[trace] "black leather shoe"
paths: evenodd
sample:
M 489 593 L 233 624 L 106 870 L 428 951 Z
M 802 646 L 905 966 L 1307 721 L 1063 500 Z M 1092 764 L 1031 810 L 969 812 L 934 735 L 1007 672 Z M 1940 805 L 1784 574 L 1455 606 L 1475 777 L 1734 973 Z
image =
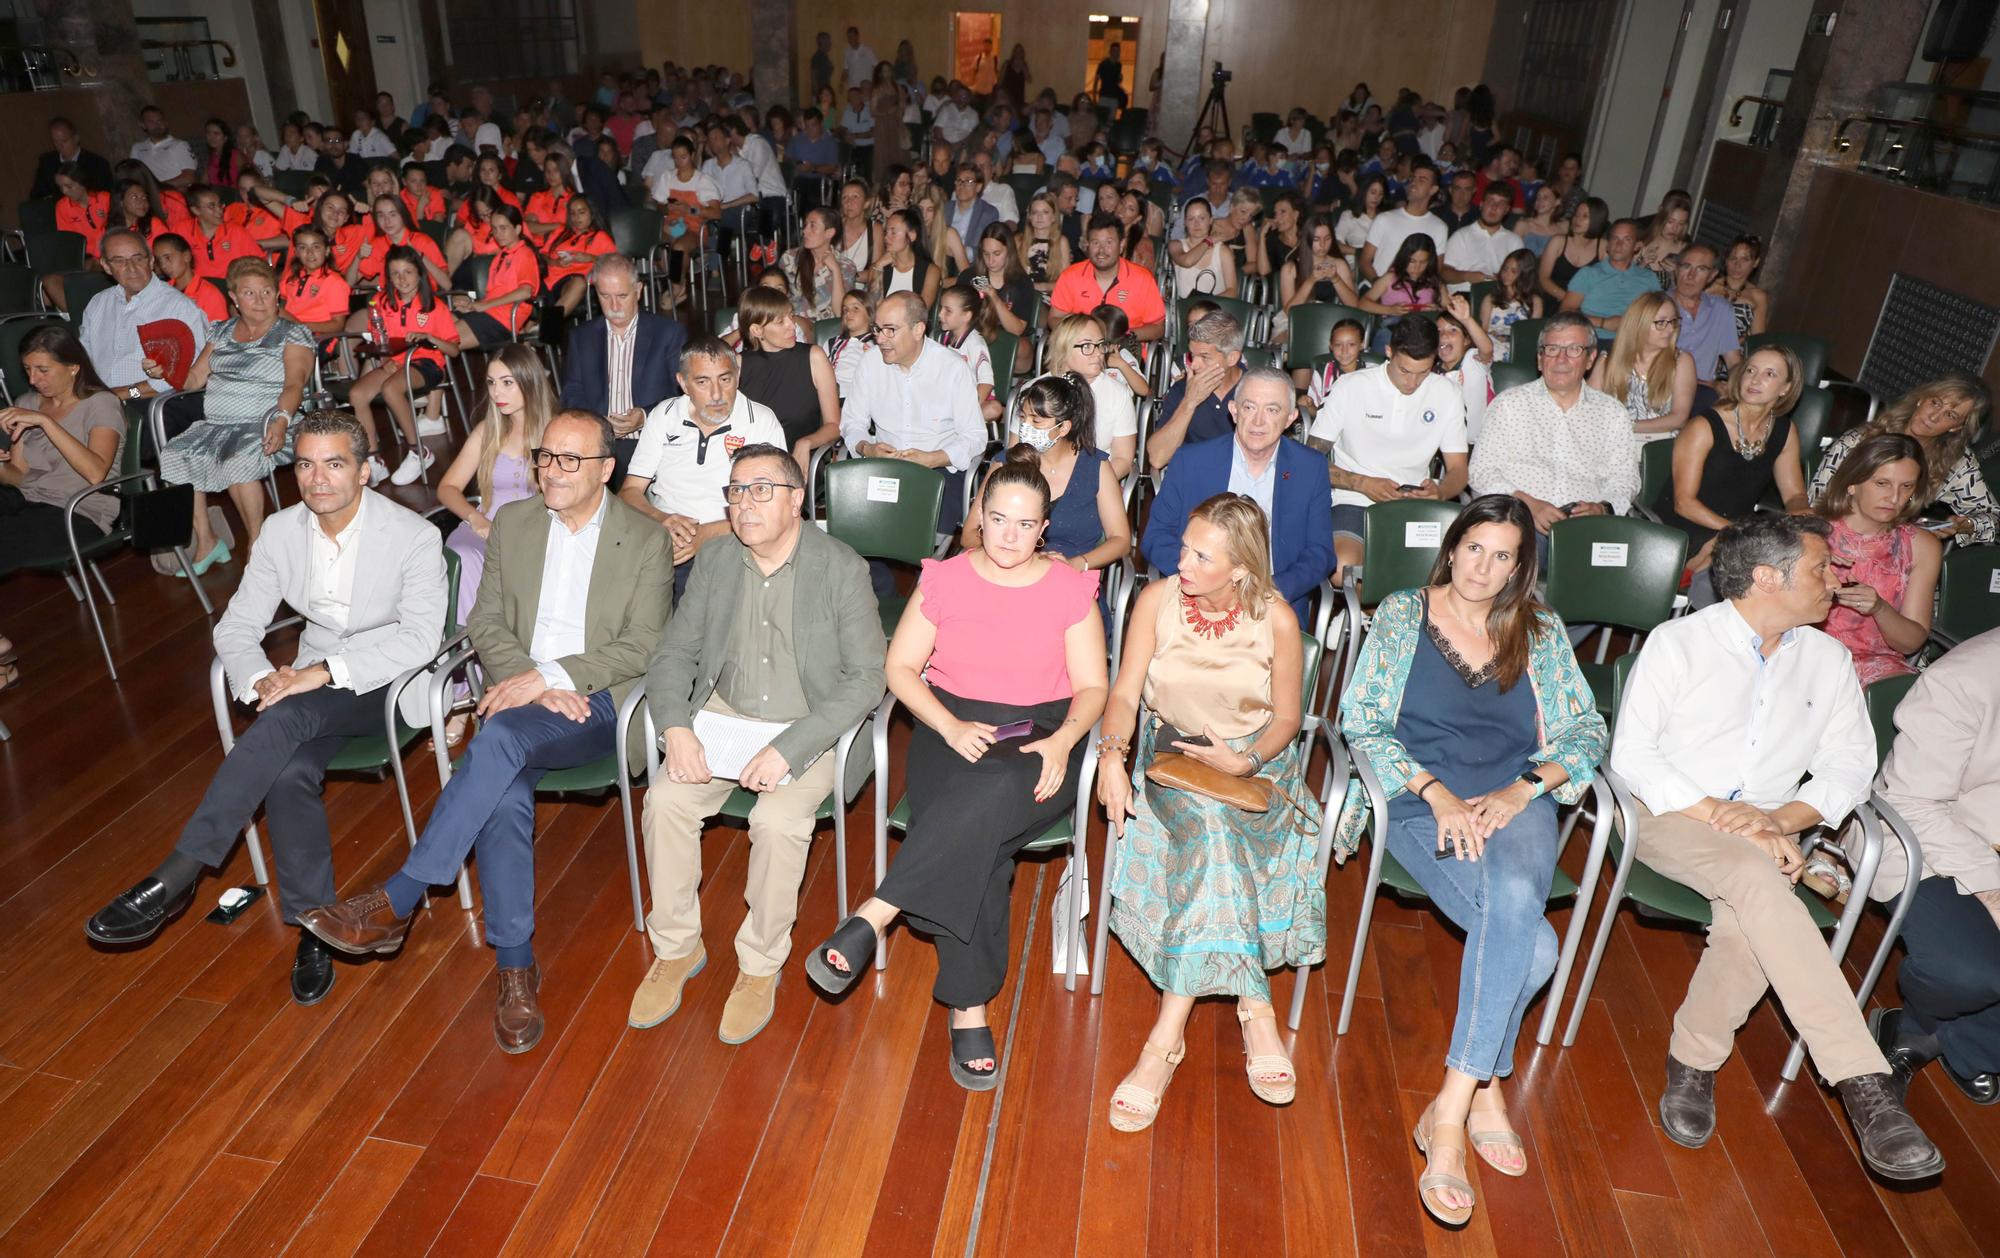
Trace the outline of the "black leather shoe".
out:
M 1973 1103 L 1984 1106 L 2000 1103 L 2000 1074 L 1986 1072 L 1971 1076 L 1963 1076 L 1953 1069 L 1948 1060 L 1941 1060 L 1941 1067 L 1946 1077 Z
M 332 953 L 329 948 L 309 932 L 302 931 L 291 975 L 291 992 L 296 1003 L 302 1006 L 315 1005 L 325 998 L 333 985 L 335 977 Z
M 171 898 L 164 884 L 156 878 L 149 877 L 116 897 L 86 923 L 86 934 L 92 941 L 112 945 L 140 943 L 150 939 L 170 920 L 186 910 L 193 901 L 195 886 L 191 883 Z
M 1871 1034 L 1888 1063 L 1892 1090 L 1898 1101 L 1906 1101 L 1908 1088 L 1912 1079 L 1937 1056 L 1935 1049 L 1918 1045 L 1913 1037 L 1904 1034 L 1903 1011 L 1899 1008 L 1877 1008 L 1869 1014 L 1868 1025 Z
M 1873 1171 L 1887 1179 L 1902 1181 L 1926 1178 L 1940 1174 L 1944 1168 L 1944 1156 L 1923 1133 L 1895 1093 L 1891 1073 L 1878 1073 L 1851 1077 L 1835 1084 L 1849 1117 L 1864 1161 Z
M 1666 1065 L 1666 1084 L 1659 1105 L 1659 1114 L 1665 1134 L 1678 1144 L 1691 1149 L 1701 1148 L 1712 1136 L 1716 1120 L 1714 1097 L 1714 1072 L 1699 1070 L 1681 1063 L 1669 1054 Z

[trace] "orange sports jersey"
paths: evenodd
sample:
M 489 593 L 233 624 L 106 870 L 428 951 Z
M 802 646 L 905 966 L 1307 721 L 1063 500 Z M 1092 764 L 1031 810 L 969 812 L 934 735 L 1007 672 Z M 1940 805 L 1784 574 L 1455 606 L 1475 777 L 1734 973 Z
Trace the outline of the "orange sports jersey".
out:
M 565 188 L 559 192 L 546 189 L 530 195 L 523 215 L 530 235 L 540 241 L 566 230 L 567 209 L 573 194 L 569 189 Z M 536 229 L 533 225 L 535 220 L 551 221 L 562 226 Z
M 225 208 L 224 221 L 240 227 L 261 242 L 275 237 L 289 235 L 278 215 L 260 203 L 246 201 L 232 204 Z
M 470 239 L 473 255 L 487 255 L 496 252 L 498 247 L 493 238 L 490 222 L 476 219 L 465 227 Z
M 503 204 L 511 205 L 518 210 L 522 208 L 522 201 L 513 191 L 502 186 L 493 189 Z M 462 224 L 469 226 L 473 222 L 474 214 L 471 202 L 469 198 L 461 206 L 459 214 Z
M 406 340 L 413 334 L 424 334 L 439 341 L 456 344 L 458 340 L 457 323 L 449 306 L 443 298 L 435 298 L 428 311 L 422 308 L 420 298 L 405 305 L 398 302 L 395 292 L 387 292 L 378 297 L 374 307 L 382 319 L 385 332 L 392 342 Z M 429 362 L 442 368 L 444 364 L 444 354 L 436 348 L 425 346 L 412 349 L 411 356 L 416 362 Z
M 374 232 L 371 225 L 351 222 L 339 228 L 330 244 L 331 264 L 344 274 L 357 255 L 361 246 L 373 238 Z
M 193 254 L 195 271 L 198 276 L 224 278 L 231 263 L 242 257 L 262 257 L 262 249 L 256 238 L 241 226 L 231 224 L 225 220 L 212 236 L 202 234 L 199 227 L 189 241 Z
M 486 312 L 501 323 L 517 330 L 532 318 L 534 298 L 540 294 L 542 288 L 540 258 L 529 244 L 522 240 L 509 249 L 495 251 L 489 267 L 487 282 L 481 292 L 488 298 L 526 286 L 529 290 L 527 300 L 490 308 Z
M 182 231 L 183 227 L 193 223 L 194 219 L 183 193 L 175 189 L 163 187 L 159 193 L 163 211 L 167 219 L 175 225 L 171 230 Z
M 211 321 L 221 321 L 230 317 L 228 302 L 223 289 L 219 284 L 197 274 L 189 288 L 181 290 L 197 304 Z
M 444 257 L 435 242 L 427 235 L 418 231 L 406 231 L 402 242 L 391 242 L 386 235 L 378 233 L 368 242 L 370 247 L 366 255 L 360 257 L 358 275 L 362 280 L 381 285 L 388 252 L 398 243 L 412 247 L 435 266 L 441 275 L 445 270 Z
M 90 192 L 82 204 L 65 197 L 59 198 L 56 203 L 55 214 L 57 230 L 77 233 L 85 238 L 87 254 L 94 256 L 98 251 L 98 242 L 109 221 L 110 211 L 110 197 L 108 192 Z
M 544 264 L 547 284 L 552 286 L 572 276 L 582 275 L 588 272 L 595 258 L 615 251 L 615 245 L 610 236 L 601 230 L 592 230 L 579 235 L 565 229 L 549 237 L 543 249 Z M 557 261 L 556 255 L 565 252 L 589 255 L 585 260 L 564 264 Z
M 296 268 L 285 275 L 280 284 L 280 297 L 286 316 L 304 324 L 322 323 L 334 319 L 345 319 L 351 304 L 351 289 L 344 277 L 329 268 L 323 267 L 312 274 L 303 274 Z
M 412 222 L 433 221 L 443 221 L 446 217 L 446 204 L 442 192 L 435 188 L 428 188 L 421 204 L 406 187 L 399 195 Z

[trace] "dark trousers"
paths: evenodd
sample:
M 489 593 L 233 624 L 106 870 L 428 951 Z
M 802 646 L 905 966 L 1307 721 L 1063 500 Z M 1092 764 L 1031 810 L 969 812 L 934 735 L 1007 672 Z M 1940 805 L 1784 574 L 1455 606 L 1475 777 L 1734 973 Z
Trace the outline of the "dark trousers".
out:
M 1960 892 L 1952 878 L 1937 876 L 1923 878 L 1901 932 L 1907 954 L 1897 975 L 1906 1013 L 1919 1030 L 1935 1036 L 1951 1069 L 1963 1077 L 2000 1071 L 2000 929 L 1982 900 Z
M 638 434 L 636 430 L 631 436 L 615 439 L 612 448 L 614 459 L 614 471 L 607 488 L 609 492 L 615 495 L 628 474 L 630 464 L 638 443 Z
M 28 500 L 16 486 L 0 484 L 0 575 L 6 575 L 27 563 L 69 554 L 69 540 L 64 525 L 64 509 L 56 505 Z M 72 517 L 78 543 L 88 543 L 100 539 L 104 532 L 81 514 Z
M 360 693 L 328 686 L 285 698 L 258 716 L 225 758 L 177 843 L 177 850 L 212 867 L 222 865 L 261 801 L 265 810 L 278 883 L 277 895 L 283 922 L 294 923 L 303 910 L 333 903 L 336 897 L 328 826 L 321 793 L 326 767 L 350 737 L 383 733 L 383 689 Z
M 508 709 L 491 718 L 472 740 L 401 871 L 421 884 L 442 885 L 455 881 L 468 853 L 476 850 L 488 942 L 499 948 L 526 944 L 533 935 L 534 875 L 534 788 L 546 771 L 579 766 L 613 753 L 616 708 L 609 691 L 590 695 L 588 719 L 580 723 L 535 704 Z

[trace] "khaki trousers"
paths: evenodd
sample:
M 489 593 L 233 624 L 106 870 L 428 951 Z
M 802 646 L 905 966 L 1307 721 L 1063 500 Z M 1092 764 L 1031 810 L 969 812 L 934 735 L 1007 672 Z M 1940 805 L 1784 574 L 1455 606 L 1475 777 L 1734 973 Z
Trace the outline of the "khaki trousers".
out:
M 751 845 L 744 893 L 749 910 L 734 940 L 740 973 L 758 978 L 779 972 L 789 955 L 799 895 L 818 808 L 834 788 L 834 756 L 830 749 L 788 784 L 759 794 L 749 819 Z M 738 783 L 718 777 L 702 784 L 670 782 L 663 777 L 646 792 L 643 817 L 652 907 L 647 919 L 648 933 L 657 958 L 678 958 L 691 954 L 700 944 L 701 833 L 705 822 L 722 804 Z M 718 712 L 729 710 L 717 697 L 707 707 Z
M 1767 991 L 1774 989 L 1786 1015 L 1799 1032 L 1820 1074 L 1831 1082 L 1889 1069 L 1867 1028 L 1854 996 L 1808 911 L 1774 861 L 1753 843 L 1676 813 L 1657 817 L 1641 806 L 1637 856 L 1650 867 L 1709 898 L 1712 916 L 1707 944 L 1674 1022 L 1670 1046 L 1674 1058 L 1696 1069 L 1716 1071 L 1729 1056 L 1735 1034 Z

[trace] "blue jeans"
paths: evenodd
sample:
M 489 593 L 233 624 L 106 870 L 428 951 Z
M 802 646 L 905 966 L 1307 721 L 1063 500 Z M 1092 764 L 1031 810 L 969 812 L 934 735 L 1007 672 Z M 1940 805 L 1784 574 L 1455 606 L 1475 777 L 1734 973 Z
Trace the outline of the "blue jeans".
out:
M 491 718 L 472 740 L 401 871 L 421 884 L 442 885 L 454 882 L 467 855 L 476 848 L 488 942 L 499 948 L 527 944 L 533 933 L 534 877 L 534 787 L 546 771 L 582 765 L 615 752 L 616 708 L 609 690 L 590 695 L 588 717 L 582 724 L 535 704 L 509 709 Z
M 1487 842 L 1480 860 L 1435 859 L 1438 827 L 1429 813 L 1390 821 L 1387 849 L 1423 888 L 1440 910 L 1466 933 L 1457 1010 L 1446 1065 L 1480 1080 L 1512 1074 L 1514 1046 L 1527 1005 L 1553 974 L 1558 960 L 1558 938 L 1544 916 L 1560 840 L 1554 801 L 1546 796 L 1534 801 Z

